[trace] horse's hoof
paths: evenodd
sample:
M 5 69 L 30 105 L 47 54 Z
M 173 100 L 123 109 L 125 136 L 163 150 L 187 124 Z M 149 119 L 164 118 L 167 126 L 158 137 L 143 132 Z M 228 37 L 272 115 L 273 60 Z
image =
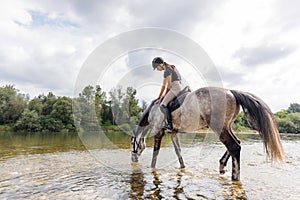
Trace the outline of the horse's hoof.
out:
M 137 163 L 138 161 L 138 157 L 137 153 L 132 153 L 131 158 L 131 159 L 133 163 Z
M 221 170 L 218 172 L 222 175 L 225 174 L 226 171 L 225 170 Z
M 234 181 L 240 181 L 240 178 L 235 176 L 232 176 L 231 180 Z

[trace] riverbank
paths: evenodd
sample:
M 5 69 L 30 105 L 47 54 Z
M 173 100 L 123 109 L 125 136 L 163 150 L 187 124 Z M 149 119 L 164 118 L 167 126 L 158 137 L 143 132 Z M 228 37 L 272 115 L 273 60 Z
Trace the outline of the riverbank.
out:
M 12 131 L 12 127 L 9 125 L 0 125 L 0 132 L 7 132 L 10 131 L 8 132 Z
M 131 132 L 131 128 L 126 124 L 124 124 L 119 126 L 117 125 L 103 125 L 101 126 L 101 130 L 106 133 L 121 132 Z M 3 132 L 15 132 L 12 127 L 11 125 L 7 124 L 5 125 L 0 125 L 0 133 Z M 255 130 L 248 129 L 245 129 L 241 130 L 233 130 L 235 134 L 236 133 L 241 134 L 246 133 L 244 134 L 259 133 Z M 196 133 L 213 133 L 211 129 L 205 128 L 206 129 L 201 129 L 196 131 Z M 298 134 L 296 133 L 284 133 L 287 134 Z M 65 132 L 67 131 L 63 130 L 59 132 Z
M 119 132 L 125 130 L 129 129 L 128 128 L 127 125 L 125 128 L 125 126 L 109 125 L 102 125 L 101 128 L 103 131 L 108 133 L 109 132 Z M 0 125 L 0 132 L 17 132 L 13 130 L 13 126 L 8 124 L 4 124 L 6 125 Z M 64 130 L 59 131 L 61 132 L 66 132 L 65 128 Z M 23 132 L 21 131 L 16 131 L 19 132 Z

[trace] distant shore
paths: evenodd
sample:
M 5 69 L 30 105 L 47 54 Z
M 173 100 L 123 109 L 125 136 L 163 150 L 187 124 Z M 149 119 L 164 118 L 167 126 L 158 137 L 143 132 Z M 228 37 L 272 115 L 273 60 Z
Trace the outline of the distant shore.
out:
M 123 132 L 124 130 L 121 126 L 115 125 L 104 125 L 100 127 L 105 133 L 118 132 Z M 0 125 L 0 133 L 3 132 L 14 132 L 18 133 L 15 131 L 13 131 L 13 129 L 11 125 Z M 250 129 L 248 130 L 234 131 L 234 133 L 244 134 L 259 133 L 255 130 L 252 130 Z M 215 133 L 212 130 L 208 129 L 203 129 L 196 131 L 196 133 Z M 283 134 L 298 134 L 296 133 L 280 133 Z

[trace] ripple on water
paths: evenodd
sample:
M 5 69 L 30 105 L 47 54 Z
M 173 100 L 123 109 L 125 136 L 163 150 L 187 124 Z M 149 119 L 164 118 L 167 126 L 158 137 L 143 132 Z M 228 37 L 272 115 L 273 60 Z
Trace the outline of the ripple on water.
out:
M 283 165 L 267 163 L 263 148 L 262 143 L 247 143 L 242 145 L 241 162 L 241 176 L 242 182 L 234 182 L 230 181 L 231 173 L 231 162 L 228 163 L 228 170 L 222 177 L 218 173 L 218 160 L 226 149 L 218 143 L 213 146 L 196 146 L 183 148 L 183 157 L 187 166 L 185 170 L 179 170 L 175 154 L 173 148 L 164 148 L 158 159 L 158 168 L 155 172 L 149 167 L 152 149 L 147 149 L 140 159 L 140 165 L 130 166 L 130 154 L 126 151 L 111 150 L 77 151 L 48 154 L 38 154 L 26 156 L 20 156 L 5 160 L 0 162 L 0 199 L 102 199 L 173 199 L 266 199 L 299 199 L 299 192 L 295 190 L 295 186 L 299 185 L 300 157 L 299 147 L 290 141 L 283 144 L 286 154 L 287 163 Z M 115 166 L 105 167 L 105 163 L 99 162 L 99 158 L 112 159 L 117 159 L 112 162 Z M 168 159 L 168 163 L 163 162 Z

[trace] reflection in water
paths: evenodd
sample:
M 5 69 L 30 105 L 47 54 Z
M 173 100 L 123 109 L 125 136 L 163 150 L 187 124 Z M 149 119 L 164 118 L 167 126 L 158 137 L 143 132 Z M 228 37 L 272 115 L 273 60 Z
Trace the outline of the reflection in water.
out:
M 129 194 L 129 197 L 132 199 L 142 199 L 143 195 L 144 195 L 144 191 L 145 185 L 146 183 L 144 179 L 144 175 L 142 171 L 138 165 L 134 165 L 133 168 L 133 170 L 131 174 L 130 180 L 130 184 L 131 190 Z
M 241 181 L 236 181 L 228 182 L 230 181 L 226 178 L 221 177 L 218 179 L 220 184 L 223 185 L 224 190 L 223 188 L 222 194 L 225 199 L 237 199 L 244 200 L 248 199 L 246 193 L 245 188 L 244 190 L 243 185 Z
M 183 177 L 185 173 L 185 169 L 180 169 L 177 174 L 177 183 L 175 187 L 174 188 L 174 193 L 173 198 L 178 200 L 181 199 L 183 198 L 181 197 L 185 197 L 185 199 L 187 199 L 191 200 L 194 198 L 187 197 L 189 196 L 185 193 L 184 188 L 184 186 L 182 186 L 182 177 Z
M 174 196 L 172 196 L 176 199 L 181 199 L 178 197 L 182 194 L 184 194 L 184 190 L 182 186 L 181 185 L 181 181 L 183 174 L 180 172 L 184 172 L 184 170 L 180 171 L 177 173 L 177 184 L 174 189 Z
M 131 189 L 128 195 L 131 199 L 158 199 L 171 198 L 162 195 L 161 192 L 165 189 L 162 181 L 160 178 L 160 176 L 156 170 L 152 170 L 152 182 L 151 180 L 147 181 L 144 173 L 140 168 L 138 165 L 133 165 L 133 169 L 130 178 L 130 185 Z M 173 189 L 173 199 L 180 199 L 179 195 L 184 193 L 183 187 L 181 185 L 181 179 L 182 175 L 181 170 L 178 174 L 177 179 L 177 183 Z M 146 185 L 150 185 L 150 189 L 146 189 Z M 171 190 L 170 187 L 169 190 Z
M 154 170 L 152 171 L 153 177 L 153 183 L 155 187 L 152 189 L 153 193 L 149 196 L 153 198 L 154 196 L 154 198 L 157 197 L 158 199 L 162 199 L 163 196 L 161 194 L 161 186 L 160 186 L 162 182 L 159 178 L 159 175 L 156 170 Z
M 4 132 L 0 132 L 0 160 L 3 160 L 9 158 L 15 157 L 19 155 L 23 155 L 40 154 L 60 152 L 70 151 L 77 150 L 85 150 L 85 148 L 82 144 L 80 139 L 77 133 L 50 133 L 46 132 L 36 133 L 18 133 Z
M 184 199 L 193 200 L 194 198 L 189 197 L 189 193 L 188 195 L 183 188 L 188 187 L 181 184 L 182 178 L 185 174 L 185 170 L 181 169 L 178 172 L 176 178 L 176 174 L 173 174 L 175 179 L 171 179 L 175 181 L 171 183 L 163 182 L 160 174 L 156 170 L 152 170 L 152 177 L 148 178 L 145 176 L 149 174 L 143 172 L 138 165 L 133 165 L 133 169 L 129 179 L 131 189 L 128 195 L 131 199 Z M 210 199 L 205 196 L 197 194 L 196 196 L 205 199 Z
M 142 171 L 138 164 L 132 165 L 133 169 L 129 181 L 131 189 L 128 193 L 128 196 L 132 199 L 187 199 L 191 200 L 196 199 L 213 199 L 217 198 L 228 199 L 239 199 L 244 200 L 248 199 L 246 192 L 241 181 L 232 181 L 226 177 L 213 175 L 216 182 L 208 184 L 205 178 L 198 179 L 193 173 L 187 172 L 183 169 L 180 169 L 177 174 L 170 174 L 172 177 L 160 175 L 157 170 L 152 170 L 152 177 L 147 177 L 149 174 Z M 216 184 L 216 186 L 222 188 L 219 194 L 204 195 L 206 194 L 206 188 L 212 187 L 208 185 L 211 184 Z M 195 188 L 188 184 L 184 183 L 182 184 L 183 178 L 185 183 L 196 179 L 199 185 L 196 185 Z M 164 178 L 168 177 L 171 182 L 169 182 Z M 205 194 L 199 194 L 200 191 Z M 166 172 L 160 172 L 165 174 Z

